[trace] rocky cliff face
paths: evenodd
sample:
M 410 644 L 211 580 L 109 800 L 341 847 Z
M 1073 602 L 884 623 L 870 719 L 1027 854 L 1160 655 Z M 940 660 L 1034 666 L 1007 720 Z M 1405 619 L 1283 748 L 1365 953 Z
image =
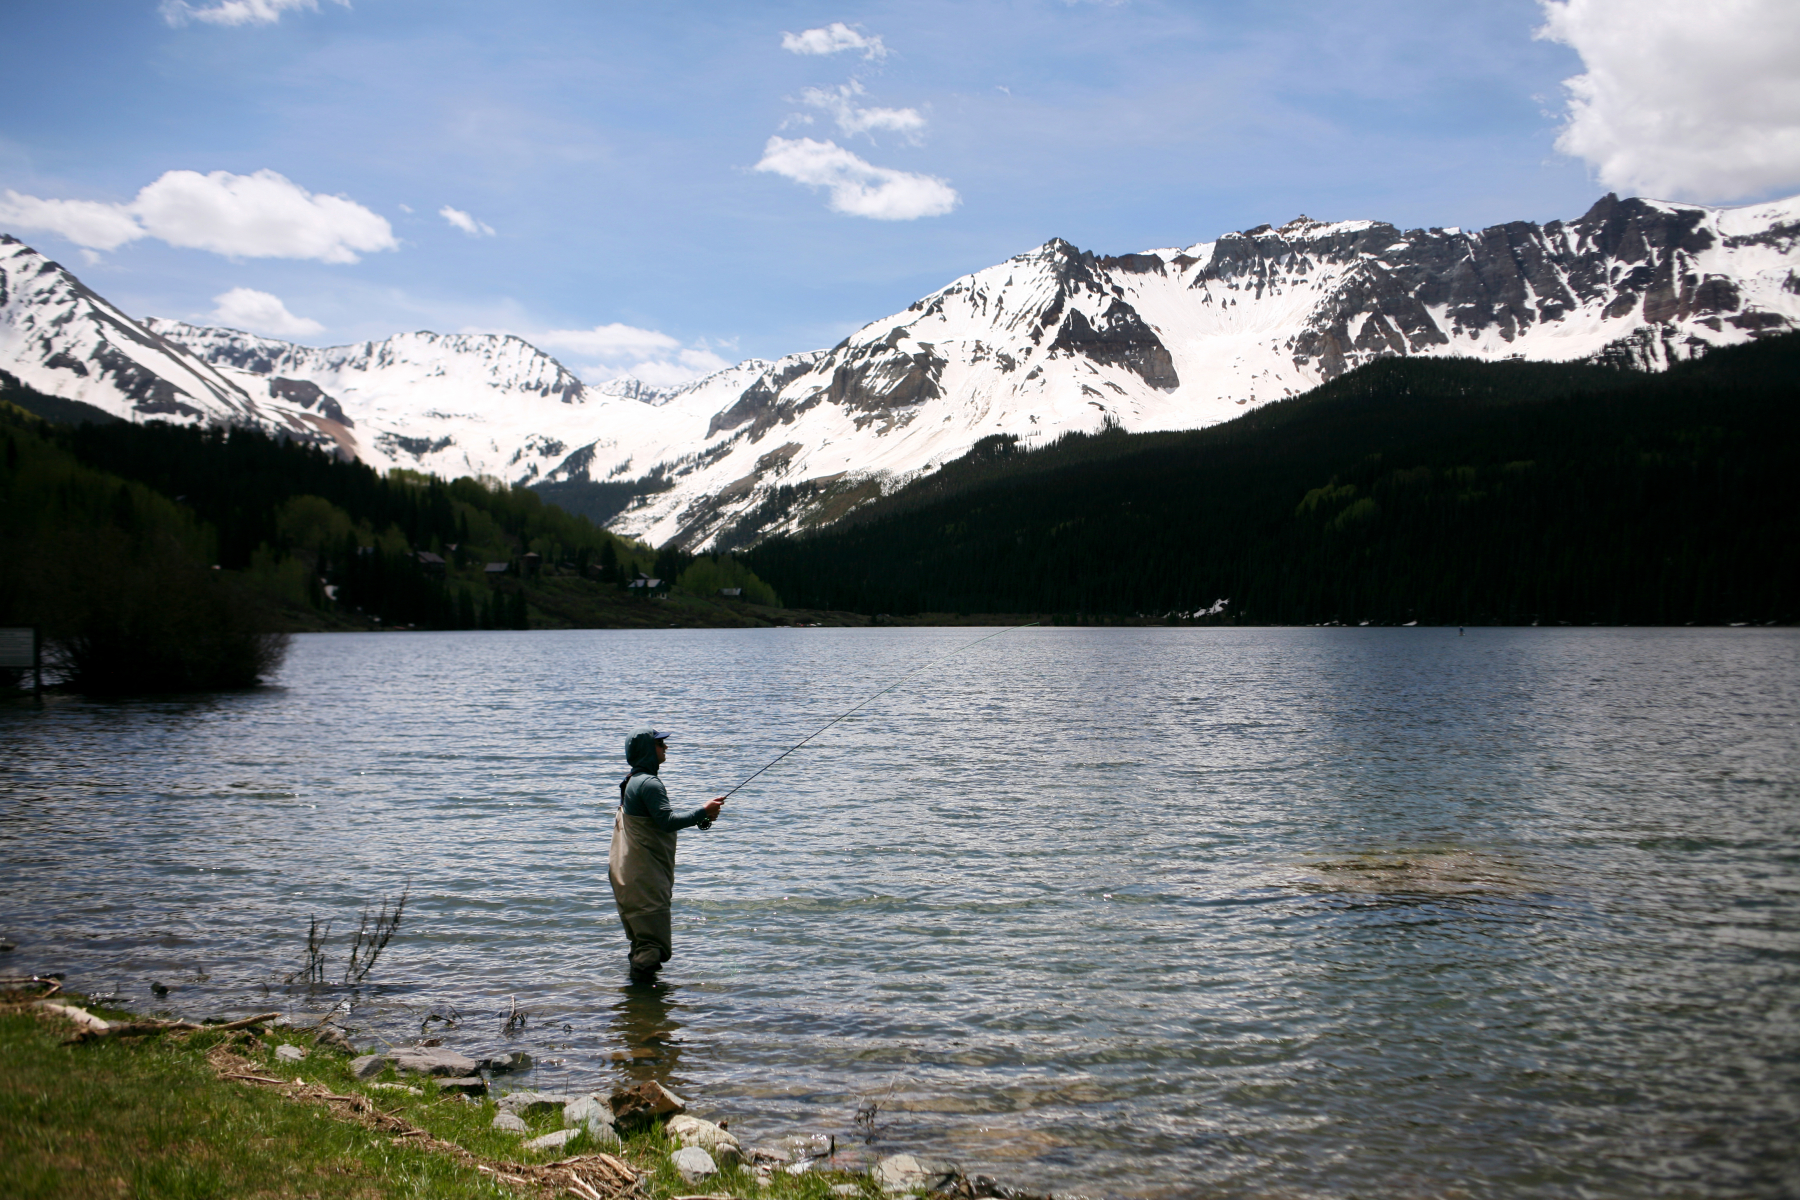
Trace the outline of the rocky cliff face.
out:
M 615 523 L 631 532 L 692 546 L 739 542 L 778 529 L 802 528 L 965 451 L 983 436 L 1002 432 L 1029 440 L 1110 421 L 1134 430 L 1200 427 L 1299 392 L 1380 356 L 1429 354 L 1556 359 L 1599 357 L 1651 370 L 1722 344 L 1800 326 L 1799 202 L 1721 210 L 1606 197 L 1573 222 L 1517 222 L 1478 231 L 1399 228 L 1376 221 L 1322 222 L 1303 217 L 1186 247 L 1100 257 L 1059 240 L 957 281 L 808 361 L 803 355 L 763 370 L 717 412 L 672 468 L 673 490 L 644 500 Z
M 1800 198 L 1730 211 L 1607 196 L 1576 220 L 1479 229 L 1401 229 L 1376 221 L 1321 222 L 1302 217 L 1184 247 L 1102 257 L 1059 240 L 957 280 L 826 350 L 742 363 L 678 389 L 650 388 L 628 379 L 590 387 L 517 337 L 420 333 L 323 350 L 171 321 L 134 322 L 12 238 L 0 243 L 0 364 L 36 386 L 136 418 L 255 422 L 335 444 L 377 465 L 496 476 L 518 483 L 640 482 L 641 498 L 612 522 L 620 531 L 692 548 L 743 543 L 773 531 L 815 525 L 1000 433 L 1030 441 L 1111 422 L 1132 430 L 1198 428 L 1306 389 L 1380 356 L 1432 354 L 1551 359 L 1602 358 L 1651 370 L 1720 345 L 1800 327 Z
M 1459 337 L 1477 342 L 1490 332 L 1505 344 L 1578 315 L 1596 316 L 1643 366 L 1658 366 L 1703 349 L 1730 329 L 1748 335 L 1791 326 L 1794 314 L 1784 304 L 1773 310 L 1747 303 L 1732 273 L 1709 269 L 1709 252 L 1778 244 L 1780 220 L 1743 238 L 1722 231 L 1714 211 L 1607 196 L 1573 223 L 1554 221 L 1542 227 L 1520 221 L 1470 234 L 1440 230 L 1401 231 L 1382 223 L 1336 236 L 1309 237 L 1309 221 L 1221 240 L 1218 274 L 1257 276 L 1280 271 L 1284 260 L 1303 270 L 1310 261 L 1358 264 L 1358 268 L 1310 318 L 1293 346 L 1298 366 L 1315 361 L 1325 379 L 1374 357 L 1456 347 Z M 1635 326 L 1650 327 L 1666 337 L 1631 338 Z M 1790 251 L 1795 230 L 1790 225 L 1785 241 Z

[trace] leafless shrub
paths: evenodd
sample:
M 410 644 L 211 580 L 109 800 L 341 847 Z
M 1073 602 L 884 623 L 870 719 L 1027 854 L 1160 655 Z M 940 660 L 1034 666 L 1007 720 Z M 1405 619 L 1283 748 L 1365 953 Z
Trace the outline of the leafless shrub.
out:
M 378 913 L 372 915 L 367 905 L 363 909 L 343 979 L 345 985 L 355 985 L 363 982 L 375 965 L 381 953 L 397 931 L 410 890 L 408 884 L 397 901 L 391 902 L 384 900 Z
M 512 1036 L 524 1030 L 530 1013 L 518 1008 L 515 995 L 511 999 L 510 1011 L 502 1027 L 502 1033 L 507 1036 Z
M 445 1029 L 455 1029 L 462 1019 L 461 1015 L 453 1006 L 450 1015 L 445 1015 L 434 1012 L 428 1014 L 420 1023 L 420 1038 L 425 1036 L 429 1026 L 432 1022 L 441 1022 Z
M 291 985 L 301 980 L 309 986 L 323 984 L 326 956 L 323 949 L 325 941 L 329 936 L 331 926 L 329 921 L 322 926 L 314 915 L 310 920 L 306 948 L 306 958 L 303 966 L 285 977 L 284 983 Z

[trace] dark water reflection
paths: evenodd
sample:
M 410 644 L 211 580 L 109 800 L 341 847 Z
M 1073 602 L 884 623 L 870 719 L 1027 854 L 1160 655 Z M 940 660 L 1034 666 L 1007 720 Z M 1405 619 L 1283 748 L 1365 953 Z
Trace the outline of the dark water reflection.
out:
M 7 970 L 69 970 L 74 984 L 129 1004 L 203 1015 L 275 1004 L 315 1014 L 347 1000 L 362 1037 L 413 1038 L 432 1013 L 455 1019 L 448 1043 L 478 1053 L 527 1049 L 542 1087 L 659 1078 L 755 1140 L 808 1128 L 854 1137 L 858 1107 L 878 1103 L 879 1148 L 924 1148 L 1024 1185 L 1143 1196 L 1770 1196 L 1800 1194 L 1800 637 L 1788 630 L 1047 631 L 1009 633 L 918 677 L 740 792 L 713 833 L 684 835 L 671 982 L 655 992 L 624 987 L 623 948 L 605 881 L 605 846 L 624 730 L 644 719 L 676 727 L 670 789 L 696 804 L 914 664 L 978 635 L 968 630 L 600 632 L 302 637 L 277 689 L 190 702 L 70 703 L 0 715 L 0 932 L 19 943 Z M 335 921 L 333 977 L 359 908 L 411 882 L 408 922 L 363 991 L 287 989 L 312 914 Z M 529 1013 L 523 1032 L 502 1033 L 513 1005 Z

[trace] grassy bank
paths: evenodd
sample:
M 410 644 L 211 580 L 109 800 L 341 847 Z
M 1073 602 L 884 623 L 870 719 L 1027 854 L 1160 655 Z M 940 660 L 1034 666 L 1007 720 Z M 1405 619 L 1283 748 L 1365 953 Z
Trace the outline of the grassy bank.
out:
M 493 1100 L 474 1103 L 411 1076 L 399 1088 L 393 1074 L 365 1083 L 352 1078 L 347 1059 L 288 1029 L 233 1033 L 210 1031 L 64 1044 L 74 1027 L 17 992 L 0 994 L 0 1194 L 12 1200 L 43 1198 L 384 1197 L 492 1197 L 582 1195 L 558 1177 L 554 1164 L 598 1152 L 583 1135 L 560 1150 L 531 1155 L 516 1136 L 492 1129 Z M 653 1127 L 631 1135 L 619 1157 L 642 1177 L 632 1194 L 654 1200 L 701 1191 L 786 1200 L 839 1200 L 830 1187 L 858 1179 L 844 1174 L 776 1175 L 767 1187 L 735 1167 L 702 1185 L 685 1185 L 668 1161 L 673 1144 Z M 310 1048 L 299 1063 L 280 1060 L 275 1051 L 283 1042 Z M 561 1128 L 560 1113 L 535 1118 L 534 1133 Z M 95 1014 L 112 1020 L 127 1015 L 90 1008 Z M 866 1176 L 859 1186 L 875 1196 Z M 81 996 L 56 998 L 81 1005 Z

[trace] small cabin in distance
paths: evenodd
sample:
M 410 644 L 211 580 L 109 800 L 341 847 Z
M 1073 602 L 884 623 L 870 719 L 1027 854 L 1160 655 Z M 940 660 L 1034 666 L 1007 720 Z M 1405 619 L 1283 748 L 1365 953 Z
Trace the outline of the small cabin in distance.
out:
M 443 577 L 446 573 L 446 560 L 439 555 L 428 551 L 420 551 L 415 555 L 425 574 L 435 577 Z
M 726 598 L 741 599 L 743 595 L 743 587 L 723 587 L 718 589 L 719 596 Z
M 649 577 L 639 570 L 634 578 L 626 584 L 627 589 L 640 592 L 645 595 L 666 595 L 668 586 L 665 581 L 659 578 Z

